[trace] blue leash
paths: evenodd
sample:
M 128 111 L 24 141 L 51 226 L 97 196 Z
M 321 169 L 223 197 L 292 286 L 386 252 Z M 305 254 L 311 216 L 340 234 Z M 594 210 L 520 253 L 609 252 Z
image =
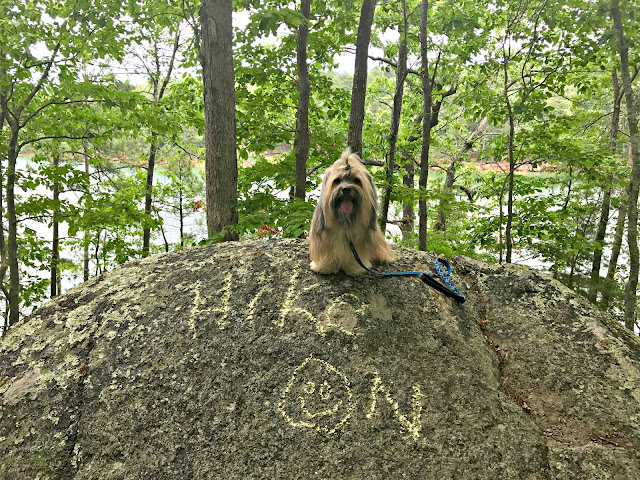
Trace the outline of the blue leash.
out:
M 451 267 L 447 261 L 443 259 L 436 259 L 435 264 L 437 275 L 446 285 L 440 283 L 433 278 L 436 274 L 429 272 L 419 272 L 415 271 L 399 272 L 387 272 L 383 273 L 374 271 L 366 267 L 362 262 L 358 255 L 353 243 L 349 239 L 349 246 L 358 264 L 367 271 L 378 276 L 418 276 L 426 284 L 438 291 L 462 304 L 467 300 L 455 286 L 449 277 L 451 274 Z M 441 264 L 445 266 L 447 273 L 443 270 Z

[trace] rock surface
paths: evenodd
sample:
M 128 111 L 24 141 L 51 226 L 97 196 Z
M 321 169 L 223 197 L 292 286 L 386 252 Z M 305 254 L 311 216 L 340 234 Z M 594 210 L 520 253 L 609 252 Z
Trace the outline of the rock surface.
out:
M 307 242 L 278 240 L 234 243 L 193 249 L 137 261 L 87 282 L 40 309 L 0 341 L 0 479 L 450 479 L 639 479 L 640 471 L 640 341 L 558 282 L 524 267 L 489 266 L 461 257 L 452 260 L 453 279 L 469 300 L 460 306 L 413 278 L 319 276 L 308 269 Z M 390 269 L 432 270 L 433 255 L 397 248 L 398 260 Z

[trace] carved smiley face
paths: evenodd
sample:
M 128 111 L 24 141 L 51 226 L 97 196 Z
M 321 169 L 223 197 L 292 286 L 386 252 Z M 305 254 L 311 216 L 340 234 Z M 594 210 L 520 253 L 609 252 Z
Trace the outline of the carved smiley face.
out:
M 278 411 L 289 424 L 295 427 L 312 428 L 330 435 L 344 425 L 351 415 L 353 408 L 352 396 L 348 380 L 344 374 L 326 362 L 309 356 L 301 365 L 296 368 L 283 393 L 282 398 L 278 405 Z

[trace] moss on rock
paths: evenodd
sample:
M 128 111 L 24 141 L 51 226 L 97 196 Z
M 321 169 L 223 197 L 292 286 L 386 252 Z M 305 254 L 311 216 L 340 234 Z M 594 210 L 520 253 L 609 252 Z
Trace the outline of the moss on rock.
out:
M 459 306 L 413 278 L 322 276 L 308 270 L 307 243 L 296 239 L 230 243 L 178 252 L 131 263 L 81 285 L 35 312 L 0 341 L 0 478 L 105 479 L 321 478 L 380 479 L 401 478 L 640 479 L 640 341 L 562 285 L 525 267 L 490 266 L 458 256 L 452 263 L 455 281 L 469 301 Z M 400 248 L 393 269 L 424 269 L 434 261 L 433 255 Z

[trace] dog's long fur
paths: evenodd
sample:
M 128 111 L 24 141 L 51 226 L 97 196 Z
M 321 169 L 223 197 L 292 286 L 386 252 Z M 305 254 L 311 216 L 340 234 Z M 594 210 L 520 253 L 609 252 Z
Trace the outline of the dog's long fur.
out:
M 349 246 L 351 240 L 363 264 L 369 269 L 374 261 L 392 261 L 394 256 L 377 223 L 377 196 L 373 179 L 360 161 L 359 157 L 348 148 L 342 155 L 326 172 L 322 182 L 320 199 L 314 213 L 309 238 L 310 269 L 316 272 L 326 274 L 334 273 L 341 270 L 350 275 L 358 275 L 364 271 L 354 258 Z

